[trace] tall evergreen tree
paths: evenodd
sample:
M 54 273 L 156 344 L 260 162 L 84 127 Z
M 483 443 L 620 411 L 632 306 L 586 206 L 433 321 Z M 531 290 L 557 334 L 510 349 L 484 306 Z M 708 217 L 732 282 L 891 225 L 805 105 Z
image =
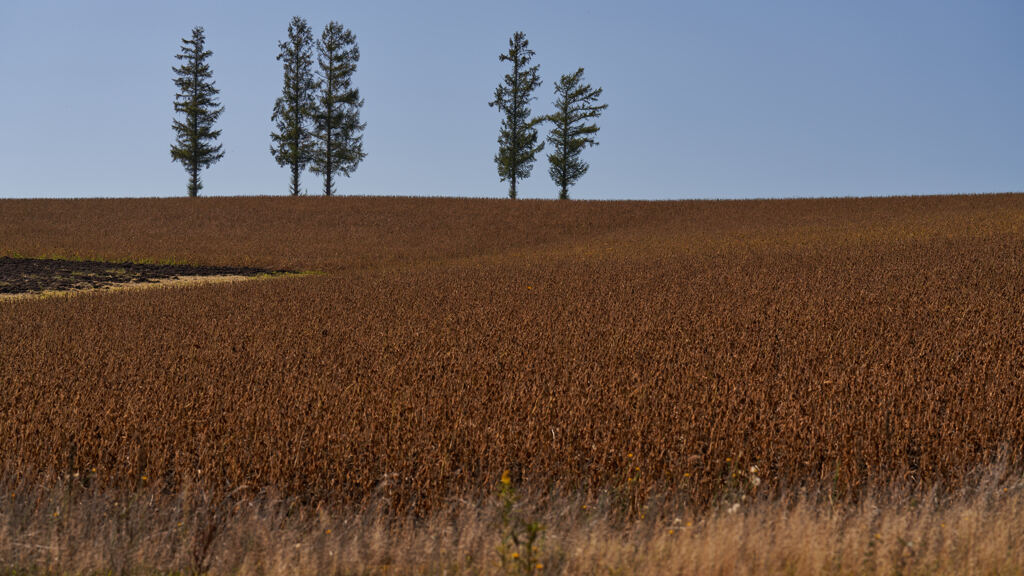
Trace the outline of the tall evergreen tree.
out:
M 582 152 L 586 147 L 599 145 L 595 137 L 600 128 L 595 124 L 586 124 L 587 120 L 599 118 L 608 105 L 595 104 L 604 90 L 583 83 L 584 68 L 579 68 L 574 74 L 561 76 L 555 87 L 556 99 L 554 103 L 556 112 L 546 118 L 554 124 L 547 140 L 554 148 L 554 152 L 548 155 L 550 177 L 560 188 L 559 199 L 568 199 L 568 189 L 578 181 L 589 169 L 589 165 L 581 159 Z
M 360 57 L 359 49 L 353 32 L 332 21 L 325 28 L 317 45 L 320 89 L 318 93 L 314 115 L 314 145 L 310 170 L 324 177 L 324 195 L 331 196 L 335 193 L 334 174 L 341 173 L 349 177 L 366 155 L 362 145 L 362 133 L 366 124 L 360 122 L 360 110 L 364 102 L 360 97 L 359 90 L 352 85 L 352 78 Z
M 503 82 L 496 88 L 493 101 L 488 104 L 505 114 L 498 139 L 499 149 L 494 159 L 497 165 L 500 181 L 510 181 L 509 197 L 513 199 L 517 198 L 517 181 L 529 177 L 537 154 L 544 149 L 544 141 L 538 142 L 537 125 L 544 121 L 544 117 L 531 118 L 530 101 L 534 100 L 533 91 L 540 86 L 539 65 L 529 66 L 535 53 L 530 47 L 524 32 L 516 32 L 509 42 L 509 51 L 498 56 L 501 62 L 512 62 L 512 72 L 505 75 Z
M 188 195 L 195 198 L 202 187 L 199 172 L 220 160 L 224 155 L 221 144 L 215 144 L 222 131 L 212 129 L 225 108 L 216 100 L 220 90 L 215 88 L 208 59 L 213 53 L 205 48 L 205 35 L 203 27 L 194 27 L 190 39 L 182 39 L 181 52 L 175 56 L 182 64 L 172 69 L 177 76 L 173 81 L 178 90 L 175 96 L 174 109 L 176 114 L 184 115 L 182 119 L 174 119 L 172 124 L 177 139 L 170 149 L 172 161 L 180 162 L 189 174 Z
M 290 193 L 297 196 L 300 192 L 300 174 L 312 159 L 313 143 L 311 128 L 317 85 L 312 72 L 313 56 L 313 38 L 311 29 L 305 19 L 295 16 L 288 25 L 288 40 L 279 44 L 278 60 L 283 62 L 284 75 L 282 94 L 275 102 L 272 119 L 276 129 L 271 135 L 271 152 L 279 165 L 291 167 Z

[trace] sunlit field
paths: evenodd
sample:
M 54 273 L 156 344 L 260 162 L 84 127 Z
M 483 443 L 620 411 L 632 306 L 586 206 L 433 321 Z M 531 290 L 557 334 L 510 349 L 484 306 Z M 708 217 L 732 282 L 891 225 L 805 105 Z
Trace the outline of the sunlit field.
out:
M 1015 573 L 1024 562 L 1024 449 L 1024 195 L 913 198 L 654 202 L 581 202 L 384 198 L 216 198 L 144 200 L 0 200 L 0 256 L 288 270 L 294 273 L 231 282 L 0 300 L 0 569 L 38 573 L 93 572 L 330 573 Z

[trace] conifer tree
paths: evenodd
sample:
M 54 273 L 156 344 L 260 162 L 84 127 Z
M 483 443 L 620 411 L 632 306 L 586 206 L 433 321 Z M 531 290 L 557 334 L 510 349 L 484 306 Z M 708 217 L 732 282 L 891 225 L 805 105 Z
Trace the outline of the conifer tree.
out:
M 493 101 L 488 104 L 505 114 L 498 139 L 499 149 L 494 159 L 497 165 L 500 181 L 510 181 L 509 197 L 513 199 L 517 198 L 517 182 L 530 176 L 537 155 L 545 147 L 542 140 L 538 145 L 538 132 L 536 126 L 544 121 L 544 117 L 532 118 L 529 104 L 534 98 L 531 93 L 541 84 L 538 65 L 530 66 L 534 54 L 523 32 L 516 32 L 509 42 L 509 51 L 498 56 L 500 61 L 512 63 L 512 72 L 505 75 L 503 82 L 496 88 Z
M 339 173 L 350 176 L 365 156 L 362 144 L 362 132 L 365 128 L 365 123 L 360 123 L 360 110 L 364 102 L 360 97 L 359 90 L 352 85 L 352 78 L 360 57 L 359 49 L 353 32 L 332 21 L 325 28 L 317 45 L 319 71 L 319 86 L 314 115 L 314 143 L 310 169 L 324 177 L 324 194 L 329 197 L 335 193 L 334 175 Z
M 546 118 L 553 124 L 547 140 L 555 150 L 547 156 L 550 164 L 549 174 L 554 182 L 559 186 L 559 199 L 568 199 L 568 189 L 576 183 L 589 169 L 589 165 L 581 159 L 582 152 L 586 147 L 599 145 L 595 137 L 600 128 L 595 124 L 586 124 L 586 120 L 597 119 L 607 107 L 607 103 L 599 106 L 596 102 L 604 90 L 583 83 L 584 68 L 579 68 L 573 75 L 562 75 L 555 87 L 556 99 L 554 103 L 556 112 Z
M 199 172 L 217 162 L 224 156 L 221 144 L 215 144 L 222 131 L 213 128 L 224 109 L 217 99 L 220 90 L 215 88 L 208 59 L 213 53 L 205 48 L 205 35 L 203 27 L 194 27 L 190 39 L 182 39 L 181 52 L 175 56 L 182 64 L 172 69 L 177 76 L 174 81 L 178 91 L 175 96 L 174 109 L 176 114 L 183 115 L 182 119 L 174 119 L 172 124 L 177 139 L 170 149 L 172 160 L 181 163 L 189 175 L 188 195 L 195 198 L 202 187 Z
M 313 142 L 311 127 L 315 93 L 317 85 L 312 72 L 313 56 L 313 38 L 311 29 L 305 19 L 295 16 L 288 25 L 288 40 L 279 44 L 278 60 L 283 62 L 284 73 L 282 95 L 275 101 L 272 118 L 276 130 L 271 134 L 272 144 L 270 150 L 279 165 L 290 167 L 291 174 L 290 194 L 300 195 L 300 175 L 312 158 Z

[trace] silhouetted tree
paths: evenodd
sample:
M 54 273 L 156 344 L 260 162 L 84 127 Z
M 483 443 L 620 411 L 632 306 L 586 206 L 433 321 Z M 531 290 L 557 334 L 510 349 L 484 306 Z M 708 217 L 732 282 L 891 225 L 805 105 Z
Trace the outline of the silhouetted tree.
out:
M 598 145 L 595 136 L 600 128 L 595 124 L 585 124 L 587 120 L 599 118 L 608 105 L 595 104 L 604 90 L 583 83 L 584 68 L 579 68 L 574 74 L 561 76 L 555 87 L 556 99 L 554 103 L 556 112 L 546 118 L 554 124 L 546 140 L 554 147 L 554 152 L 548 155 L 550 165 L 549 174 L 554 182 L 559 186 L 559 199 L 568 199 L 568 189 L 576 183 L 589 169 L 589 165 L 580 158 L 585 147 Z
M 544 142 L 538 143 L 537 125 L 544 121 L 545 117 L 531 118 L 530 100 L 536 99 L 531 94 L 541 84 L 538 65 L 529 66 L 534 54 L 523 32 L 516 32 L 509 42 L 509 51 L 498 56 L 501 62 L 512 62 L 512 72 L 505 75 L 503 82 L 495 89 L 494 100 L 488 104 L 505 113 L 498 139 L 499 150 L 495 157 L 500 181 L 510 181 L 509 197 L 513 199 L 517 198 L 517 180 L 529 177 L 537 154 L 544 149 Z
M 330 196 L 335 192 L 334 175 L 339 172 L 349 177 L 366 155 L 363 150 L 361 133 L 365 128 L 365 123 L 360 123 L 360 110 L 364 102 L 360 97 L 359 90 L 351 85 L 360 55 L 354 32 L 333 21 L 325 27 L 320 40 L 316 44 L 320 71 L 319 86 L 314 115 L 314 144 L 310 171 L 324 176 L 324 194 Z
M 291 167 L 290 193 L 297 196 L 300 192 L 300 174 L 312 159 L 313 145 L 311 126 L 317 84 L 312 73 L 313 55 L 313 38 L 311 29 L 305 19 L 295 16 L 288 25 L 288 40 L 279 44 L 278 60 L 283 62 L 284 73 L 282 94 L 275 102 L 272 119 L 277 130 L 271 133 L 272 144 L 270 150 L 279 165 Z
M 189 174 L 188 195 L 195 198 L 202 187 L 199 172 L 220 160 L 224 155 L 221 144 L 215 144 L 222 131 L 212 129 L 225 108 L 216 100 L 220 90 L 215 88 L 208 59 L 213 52 L 205 49 L 205 36 L 203 27 L 194 27 L 191 39 L 182 39 L 181 52 L 174 57 L 183 63 L 172 70 L 178 76 L 173 80 L 178 90 L 175 96 L 174 109 L 176 114 L 183 115 L 182 119 L 174 119 L 172 124 L 177 139 L 170 149 L 172 161 L 180 162 Z

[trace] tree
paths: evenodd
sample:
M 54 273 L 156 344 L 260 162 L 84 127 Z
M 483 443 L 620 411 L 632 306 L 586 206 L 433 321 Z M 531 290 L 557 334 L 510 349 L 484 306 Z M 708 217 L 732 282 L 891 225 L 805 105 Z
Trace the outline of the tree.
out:
M 276 59 L 283 62 L 284 76 L 282 94 L 275 102 L 272 119 L 277 130 L 271 134 L 271 152 L 280 166 L 290 166 L 291 172 L 290 194 L 300 195 L 300 174 L 312 158 L 313 140 L 310 126 L 314 109 L 314 97 L 317 86 L 312 70 L 313 58 L 312 54 L 313 42 L 312 32 L 306 20 L 296 15 L 288 25 L 288 41 L 279 43 L 279 54 Z
M 513 199 L 517 198 L 517 181 L 529 177 L 537 154 L 544 149 L 544 141 L 538 143 L 537 125 L 544 121 L 545 117 L 531 118 L 529 102 L 535 99 L 531 93 L 541 85 L 538 65 L 529 66 L 534 54 L 523 32 L 516 32 L 509 42 L 509 52 L 499 55 L 499 61 L 512 63 L 512 72 L 505 75 L 503 83 L 496 88 L 493 101 L 488 104 L 505 114 L 498 139 L 499 149 L 495 159 L 501 181 L 510 181 L 509 197 Z
M 171 68 L 177 76 L 173 81 L 178 90 L 175 96 L 174 109 L 176 114 L 184 115 L 182 119 L 174 119 L 172 124 L 177 139 L 170 149 L 172 161 L 180 162 L 189 174 L 188 193 L 190 197 L 196 197 L 202 186 L 199 174 L 200 170 L 209 167 L 224 157 L 222 145 L 215 143 L 220 136 L 222 130 L 213 130 L 214 125 L 225 109 L 216 98 L 219 93 L 212 79 L 212 71 L 208 61 L 213 52 L 205 49 L 205 34 L 203 27 L 194 27 L 191 39 L 182 39 L 181 52 L 174 57 L 181 62 L 181 66 Z
M 580 158 L 585 147 L 598 145 L 595 136 L 600 128 L 595 124 L 585 124 L 587 120 L 599 118 L 608 105 L 595 104 L 603 91 L 600 87 L 595 89 L 583 82 L 584 68 L 579 68 L 573 75 L 562 75 L 555 87 L 556 99 L 554 103 L 556 112 L 546 118 L 554 125 L 546 140 L 554 147 L 554 152 L 548 155 L 550 177 L 560 188 L 559 199 L 568 199 L 568 189 L 576 183 L 589 169 L 589 165 Z
M 314 114 L 314 144 L 310 170 L 324 177 L 324 194 L 329 197 L 335 192 L 334 175 L 339 172 L 349 177 L 366 155 L 363 150 L 361 133 L 365 128 L 365 123 L 360 123 L 360 110 L 364 102 L 360 97 L 358 89 L 352 86 L 352 77 L 356 69 L 360 56 L 354 33 L 332 20 L 325 28 L 320 39 L 316 45 L 320 70 L 319 91 Z

